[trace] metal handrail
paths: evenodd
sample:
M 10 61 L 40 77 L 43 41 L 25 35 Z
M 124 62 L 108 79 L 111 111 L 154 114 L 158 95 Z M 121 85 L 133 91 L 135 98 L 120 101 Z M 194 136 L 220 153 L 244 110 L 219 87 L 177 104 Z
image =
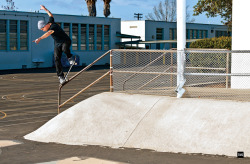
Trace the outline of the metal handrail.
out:
M 93 62 L 87 66 L 79 72 L 73 76 L 66 82 L 62 85 L 58 86 L 62 88 L 64 86 L 69 82 L 78 76 L 83 72 L 87 70 L 91 67 L 97 62 L 111 52 L 111 50 L 108 51 L 98 58 Z
M 143 49 L 112 49 L 112 51 L 127 52 L 146 52 L 144 51 L 149 52 L 165 52 L 172 53 L 170 52 L 175 53 L 178 51 L 176 50 L 155 50 L 145 49 L 147 50 Z
M 112 50 L 110 50 L 108 51 L 98 58 L 93 62 L 87 66 L 83 69 L 73 76 L 71 78 L 61 85 L 59 85 L 58 96 L 58 115 L 60 112 L 60 108 L 70 101 L 76 97 L 81 93 L 88 89 L 90 87 L 95 84 L 109 74 L 111 74 L 110 76 L 112 77 L 112 67 L 111 69 L 112 65 L 111 63 L 110 67 L 110 71 L 109 71 L 95 81 L 93 82 L 89 85 L 77 93 L 67 100 L 61 104 L 61 91 L 63 87 L 82 73 L 87 70 L 91 67 L 97 62 L 108 54 L 111 53 L 110 58 L 112 58 Z

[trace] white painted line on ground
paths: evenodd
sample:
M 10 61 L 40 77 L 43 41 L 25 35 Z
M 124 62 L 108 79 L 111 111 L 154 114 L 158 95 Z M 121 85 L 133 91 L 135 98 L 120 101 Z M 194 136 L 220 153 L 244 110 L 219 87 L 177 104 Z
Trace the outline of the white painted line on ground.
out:
M 5 147 L 16 145 L 23 144 L 22 142 L 14 140 L 0 140 L 0 148 Z M 1 150 L 0 152 L 1 154 Z
M 125 163 L 120 162 L 105 160 L 94 158 L 82 157 L 78 158 L 80 157 L 70 157 L 72 158 L 68 158 L 63 160 L 58 161 L 54 161 L 42 163 L 36 163 L 39 164 L 73 164 L 71 163 L 76 164 L 127 164 Z

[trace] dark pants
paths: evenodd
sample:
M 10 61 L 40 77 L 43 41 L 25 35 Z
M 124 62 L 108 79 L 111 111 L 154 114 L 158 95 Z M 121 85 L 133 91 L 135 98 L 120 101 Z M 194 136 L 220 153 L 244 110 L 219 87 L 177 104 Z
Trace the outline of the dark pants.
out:
M 63 52 L 67 55 L 67 59 L 68 58 L 72 57 L 72 55 L 70 51 L 71 41 L 69 40 L 62 43 L 55 43 L 54 52 L 55 65 L 56 67 L 57 76 L 64 76 L 63 69 L 61 61 L 62 54 Z

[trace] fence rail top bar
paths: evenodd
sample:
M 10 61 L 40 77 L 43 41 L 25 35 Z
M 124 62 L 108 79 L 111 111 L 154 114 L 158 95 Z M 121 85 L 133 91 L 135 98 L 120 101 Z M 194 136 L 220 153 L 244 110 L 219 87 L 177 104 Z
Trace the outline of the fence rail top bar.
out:
M 199 76 L 250 76 L 250 73 L 184 73 L 184 75 L 188 75 Z
M 204 52 L 209 53 L 250 53 L 250 50 L 234 50 L 218 49 L 185 49 L 185 53 L 206 53 Z M 113 52 L 155 52 L 176 53 L 177 51 L 176 49 L 166 50 L 156 50 L 140 49 L 112 49 Z
M 154 50 L 140 49 L 142 50 L 134 49 L 112 49 L 113 52 L 118 52 L 116 51 L 121 52 L 162 52 L 169 53 L 167 52 L 172 53 L 170 52 L 175 53 L 178 51 L 176 50 Z
M 185 50 L 186 53 L 250 53 L 250 50 L 227 50 L 213 49 L 215 50 L 209 49 L 211 50 L 206 49 L 202 50 L 203 49 L 197 49 L 195 50 Z

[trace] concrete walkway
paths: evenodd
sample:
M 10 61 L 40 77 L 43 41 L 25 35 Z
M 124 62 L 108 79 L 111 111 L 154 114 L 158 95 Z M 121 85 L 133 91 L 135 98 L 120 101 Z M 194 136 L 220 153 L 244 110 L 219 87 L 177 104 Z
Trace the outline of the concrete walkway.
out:
M 97 145 L 108 146 L 113 148 L 124 147 L 146 149 L 152 149 L 157 151 L 166 152 L 198 153 L 231 156 L 236 156 L 238 151 L 244 151 L 246 157 L 250 157 L 250 102 L 225 101 L 221 100 L 189 99 L 180 99 L 161 96 L 139 95 L 135 95 L 120 93 L 107 93 L 109 92 L 96 95 L 85 100 L 68 109 L 52 119 L 35 131 L 25 136 L 25 139 L 43 142 L 52 142 L 73 145 Z

